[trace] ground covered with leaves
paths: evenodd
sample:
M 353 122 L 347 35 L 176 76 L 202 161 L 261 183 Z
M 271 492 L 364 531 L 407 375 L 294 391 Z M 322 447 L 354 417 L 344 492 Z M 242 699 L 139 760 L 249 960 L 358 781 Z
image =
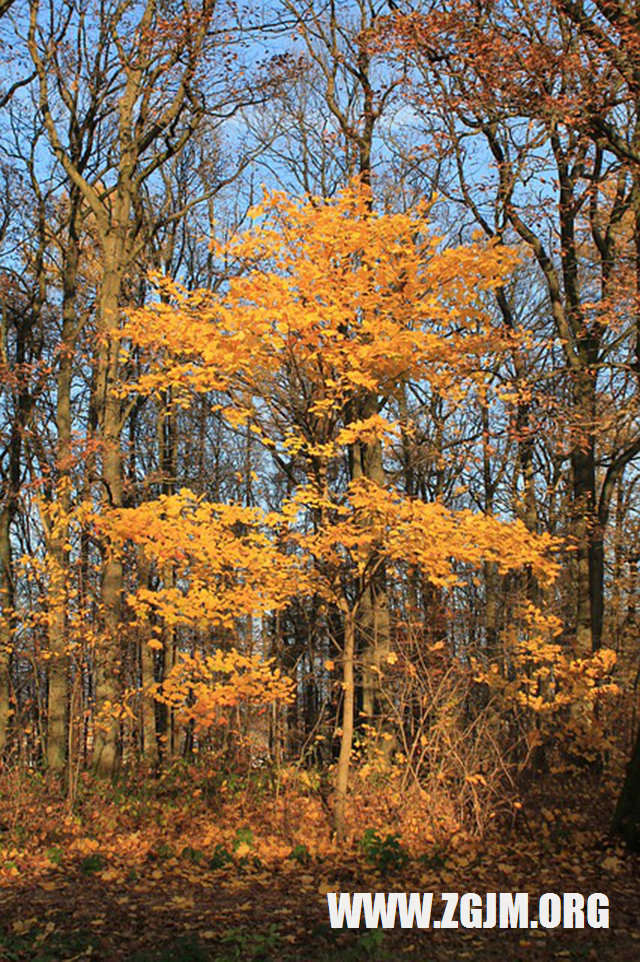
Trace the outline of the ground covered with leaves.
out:
M 437 834 L 432 816 L 425 807 L 423 828 L 414 820 L 413 831 L 399 837 L 392 821 L 366 825 L 355 798 L 350 815 L 352 832 L 346 843 L 338 847 L 332 839 L 326 802 L 315 788 L 258 774 L 242 781 L 212 775 L 195 766 L 180 766 L 154 779 L 131 775 L 108 787 L 81 780 L 71 805 L 62 787 L 37 775 L 7 774 L 0 779 L 0 961 L 69 962 L 82 959 L 126 962 L 223 962 L 269 960 L 437 960 L 636 960 L 640 955 L 639 859 L 606 835 L 612 786 L 594 787 L 594 776 L 563 780 L 563 797 L 572 797 L 571 809 L 554 807 L 547 792 L 515 809 L 517 817 L 494 823 L 481 839 L 461 831 Z M 441 914 L 440 892 L 528 892 L 533 899 L 545 892 L 604 892 L 611 902 L 609 929 L 543 930 L 466 929 L 428 930 L 331 930 L 325 893 L 333 891 L 434 892 L 434 918 Z

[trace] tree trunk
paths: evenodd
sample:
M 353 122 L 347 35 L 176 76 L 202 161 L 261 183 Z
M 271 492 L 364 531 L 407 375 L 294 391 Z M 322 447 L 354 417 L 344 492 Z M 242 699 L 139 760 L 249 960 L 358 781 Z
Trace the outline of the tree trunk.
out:
M 499 630 L 499 595 L 501 580 L 497 563 L 493 562 L 485 562 L 483 566 L 485 595 L 484 615 L 486 648 L 487 656 L 492 660 L 500 660 L 501 652 L 501 642 Z M 489 514 L 493 514 L 496 484 L 493 478 L 490 441 L 491 428 L 487 404 L 481 404 L 481 419 L 483 434 L 483 473 L 484 511 Z
M 119 327 L 119 305 L 123 266 L 126 262 L 126 254 L 116 238 L 104 244 L 105 267 L 100 298 L 100 338 L 96 384 L 99 429 L 102 446 L 102 483 L 109 507 L 120 508 L 123 503 L 122 460 L 120 445 L 121 419 L 121 403 L 115 389 L 117 380 L 119 343 L 116 335 Z M 114 774 L 117 762 L 119 725 L 114 709 L 120 697 L 120 634 L 123 581 L 123 567 L 120 555 L 108 552 L 104 562 L 101 595 L 103 631 L 99 650 L 96 654 L 96 678 L 95 685 L 98 722 L 94 744 L 94 767 L 97 774 L 109 777 Z
M 361 586 L 357 622 L 359 649 L 362 653 L 362 710 L 368 721 L 378 727 L 382 724 L 381 684 L 383 667 L 390 650 L 391 631 L 384 565 L 378 562 L 374 564 L 375 574 Z M 356 442 L 350 450 L 350 473 L 352 480 L 364 477 L 383 487 L 385 482 L 381 441 L 372 443 Z M 363 419 L 371 416 L 378 411 L 378 399 L 373 395 L 367 398 L 358 414 Z
M 52 567 L 50 590 L 51 618 L 49 629 L 49 643 L 47 733 L 47 763 L 49 768 L 57 773 L 64 770 L 68 740 L 66 731 L 69 670 L 67 619 L 67 591 L 69 556 L 68 548 L 69 526 L 68 522 L 71 505 L 71 474 L 73 454 L 71 440 L 71 405 L 72 369 L 77 332 L 76 303 L 79 244 L 76 229 L 79 199 L 74 189 L 68 241 L 64 254 L 63 276 L 62 335 L 56 390 L 56 410 L 57 450 L 56 454 L 58 511 L 48 546 Z
M 344 648 L 342 660 L 343 674 L 342 686 L 343 690 L 342 732 L 336 777 L 336 795 L 334 809 L 334 826 L 337 840 L 342 841 L 346 834 L 346 824 L 345 813 L 351 754 L 353 742 L 355 694 L 354 671 L 355 645 L 355 624 L 353 612 L 347 612 L 345 619 L 345 629 Z
M 620 835 L 631 849 L 640 851 L 640 729 L 639 727 L 632 756 L 628 767 L 624 784 L 618 800 L 612 822 L 611 831 L 615 834 Z
M 4 750 L 6 743 L 10 714 L 10 677 L 11 623 L 13 603 L 12 592 L 10 525 L 10 510 L 6 507 L 0 511 L 0 755 Z
M 580 657 L 587 657 L 600 646 L 602 627 L 603 595 L 603 561 L 602 542 L 595 501 L 596 476 L 595 471 L 595 441 L 593 433 L 595 418 L 595 386 L 588 372 L 581 372 L 577 375 L 574 393 L 574 402 L 578 426 L 583 425 L 587 435 L 582 439 L 578 438 L 571 455 L 573 496 L 573 532 L 576 544 L 576 592 L 575 651 Z
M 49 586 L 51 613 L 49 633 L 48 692 L 47 709 L 47 765 L 52 771 L 60 773 L 64 771 L 66 760 L 67 736 L 66 730 L 67 718 L 68 669 L 66 600 L 67 573 L 65 563 L 68 555 L 63 543 L 56 533 L 55 543 L 50 545 L 49 550 L 53 570 Z
M 142 752 L 146 760 L 152 765 L 156 765 L 159 759 L 158 744 L 158 734 L 156 720 L 156 702 L 153 692 L 155 688 L 155 659 L 154 650 L 148 645 L 152 635 L 146 626 L 141 630 L 140 649 L 141 695 L 140 702 L 142 746 Z M 150 566 L 141 551 L 138 558 L 138 569 L 140 583 L 150 588 Z

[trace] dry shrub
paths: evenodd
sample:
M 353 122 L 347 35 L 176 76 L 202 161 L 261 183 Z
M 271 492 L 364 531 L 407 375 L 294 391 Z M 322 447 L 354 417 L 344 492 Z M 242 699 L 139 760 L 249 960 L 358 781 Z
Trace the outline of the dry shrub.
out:
M 603 756 L 611 744 L 608 703 L 618 692 L 610 677 L 615 661 L 614 654 L 603 649 L 590 658 L 577 659 L 556 641 L 556 621 L 534 614 L 504 635 L 499 660 L 489 661 L 485 651 L 466 650 L 463 658 L 452 654 L 444 640 L 429 644 L 410 630 L 395 642 L 397 651 L 385 679 L 387 717 L 382 731 L 365 730 L 359 749 L 353 785 L 355 796 L 353 808 L 359 822 L 399 832 L 407 839 L 444 841 L 457 832 L 480 836 L 495 822 L 513 821 L 518 810 L 525 774 L 550 765 L 556 771 L 587 764 Z M 383 739 L 393 738 L 395 750 L 391 764 Z

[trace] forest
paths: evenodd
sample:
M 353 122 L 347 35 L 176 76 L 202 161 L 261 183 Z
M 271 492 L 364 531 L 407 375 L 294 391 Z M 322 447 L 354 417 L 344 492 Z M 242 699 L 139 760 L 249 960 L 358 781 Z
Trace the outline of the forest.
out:
M 0 0 L 0 962 L 346 960 L 635 960 L 640 946 L 640 6 L 632 0 Z M 434 892 L 435 929 L 330 922 L 331 892 Z M 542 926 L 476 922 L 474 894 L 460 900 L 460 927 L 447 926 L 440 895 L 527 892 Z M 607 898 L 612 917 L 586 912 L 587 924 L 543 920 L 544 892 Z

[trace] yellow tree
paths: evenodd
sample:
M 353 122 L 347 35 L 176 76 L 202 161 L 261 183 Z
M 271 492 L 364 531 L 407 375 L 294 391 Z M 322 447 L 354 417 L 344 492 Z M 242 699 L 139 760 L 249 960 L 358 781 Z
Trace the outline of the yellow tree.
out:
M 436 588 L 445 589 L 454 585 L 459 577 L 459 566 L 480 570 L 486 562 L 494 563 L 501 574 L 528 566 L 544 583 L 554 576 L 556 568 L 548 556 L 555 542 L 547 535 L 533 537 L 521 521 L 507 523 L 489 515 L 467 511 L 450 511 L 443 505 L 408 498 L 399 491 L 382 487 L 369 479 L 352 480 L 344 497 L 324 497 L 310 488 L 300 491 L 294 502 L 316 508 L 322 519 L 311 532 L 300 533 L 298 525 L 289 530 L 308 567 L 306 584 L 322 598 L 339 609 L 344 619 L 344 634 L 340 658 L 342 669 L 341 685 L 343 693 L 341 742 L 336 772 L 335 825 L 338 836 L 344 835 L 346 828 L 345 812 L 355 719 L 356 667 L 356 626 L 366 589 L 382 564 L 397 580 L 406 577 L 407 568 L 422 572 Z M 385 659 L 390 665 L 396 661 L 395 652 L 388 651 Z M 375 667 L 381 678 L 385 665 L 380 661 Z M 292 503 L 282 509 L 291 513 Z
M 202 91 L 204 61 L 212 44 L 215 0 L 186 5 L 180 18 L 172 18 L 158 0 L 108 2 L 86 6 L 51 0 L 35 0 L 30 4 L 27 43 L 36 78 L 39 115 L 51 150 L 66 177 L 76 211 L 69 251 L 78 258 L 77 239 L 81 208 L 90 213 L 100 252 L 96 326 L 95 390 L 92 402 L 95 412 L 100 484 L 104 501 L 117 506 L 123 503 L 122 435 L 127 415 L 114 388 L 119 376 L 118 335 L 121 305 L 126 296 L 126 281 L 142 251 L 147 217 L 143 202 L 146 184 L 174 157 L 178 157 L 202 121 L 205 109 Z M 115 556 L 102 567 L 101 606 L 105 644 L 95 682 L 97 704 L 114 701 L 119 691 L 122 654 L 119 633 L 124 572 Z M 80 325 L 74 314 L 77 264 L 68 263 L 65 272 L 63 350 L 58 385 L 57 421 L 60 434 L 58 455 L 62 506 L 69 509 L 70 391 L 72 362 Z M 66 693 L 64 619 L 62 611 L 57 625 L 52 625 L 49 762 L 58 771 L 64 764 L 65 698 Z M 96 771 L 110 776 L 117 761 L 117 726 L 100 730 L 94 749 Z M 59 561 L 59 584 L 63 588 L 66 560 L 63 536 L 51 546 Z M 210 85 L 215 75 L 209 70 Z
M 139 626 L 145 643 L 144 658 L 163 648 L 162 636 L 166 629 L 187 628 L 200 639 L 188 652 L 182 652 L 159 686 L 153 682 L 153 674 L 142 673 L 142 690 L 125 692 L 120 700 L 101 705 L 101 717 L 95 720 L 98 727 L 108 727 L 130 710 L 137 698 L 143 718 L 144 753 L 154 758 L 155 726 L 149 724 L 156 700 L 172 709 L 183 724 L 193 722 L 198 730 L 218 723 L 225 708 L 244 702 L 264 704 L 291 696 L 292 684 L 258 654 L 237 650 L 239 624 L 250 615 L 279 611 L 302 588 L 303 576 L 297 556 L 284 552 L 277 534 L 283 518 L 246 506 L 207 503 L 187 489 L 132 508 L 121 508 L 90 515 L 96 534 L 107 543 L 109 553 L 122 562 L 127 543 L 136 546 L 139 572 L 156 571 L 154 590 L 142 577 L 126 599 L 130 627 Z M 213 648 L 212 639 L 225 646 Z
M 381 676 L 390 651 L 379 647 L 357 659 L 356 631 L 363 598 L 383 565 L 420 568 L 434 584 L 455 581 L 457 562 L 477 567 L 489 559 L 504 571 L 530 564 L 542 580 L 553 573 L 545 555 L 551 541 L 531 535 L 524 527 L 408 499 L 380 480 L 360 476 L 341 486 L 337 466 L 351 455 L 356 445 L 386 442 L 398 429 L 389 404 L 407 379 L 426 381 L 453 400 L 462 399 L 468 386 L 484 391 L 486 361 L 507 345 L 482 307 L 482 293 L 501 283 L 516 260 L 512 251 L 493 245 L 442 249 L 441 240 L 429 234 L 425 207 L 400 214 L 375 212 L 367 187 L 354 183 L 328 202 L 316 197 L 293 199 L 281 193 L 270 194 L 252 211 L 253 227 L 223 246 L 213 244 L 218 257 L 235 268 L 225 288 L 187 292 L 171 281 L 161 280 L 162 302 L 131 315 L 125 334 L 149 357 L 149 368 L 135 388 L 143 392 L 163 391 L 169 383 L 185 404 L 191 394 L 215 390 L 227 397 L 220 411 L 231 424 L 248 426 L 275 455 L 295 462 L 300 484 L 293 497 L 280 506 L 279 536 L 291 545 L 280 557 L 298 556 L 302 568 L 297 591 L 317 593 L 339 609 L 343 616 L 342 665 L 342 735 L 336 782 L 336 829 L 343 834 L 358 669 Z M 377 410 L 362 418 L 359 399 L 373 394 L 382 400 Z
M 230 402 L 224 413 L 235 426 L 244 421 L 283 460 L 294 461 L 303 478 L 325 488 L 331 463 L 347 454 L 350 478 L 367 477 L 384 486 L 382 439 L 395 428 L 384 415 L 409 378 L 427 379 L 451 397 L 460 396 L 465 382 L 483 381 L 482 359 L 504 344 L 481 309 L 479 292 L 496 284 L 514 262 L 514 253 L 498 247 L 440 250 L 440 239 L 429 235 L 425 207 L 403 214 L 379 214 L 372 210 L 370 191 L 356 182 L 330 202 L 309 198 L 299 201 L 280 193 L 269 194 L 253 211 L 254 228 L 217 251 L 222 261 L 232 261 L 239 272 L 223 297 L 199 290 L 186 296 L 174 283 L 161 282 L 164 303 L 133 317 L 129 332 L 138 344 L 162 355 L 162 364 L 141 381 L 140 388 L 165 390 L 168 382 L 177 390 L 227 390 Z M 380 723 L 379 666 L 390 646 L 386 593 L 377 589 L 385 583 L 383 568 L 376 566 L 377 576 L 365 586 L 357 627 L 363 660 L 362 707 L 371 720 Z

